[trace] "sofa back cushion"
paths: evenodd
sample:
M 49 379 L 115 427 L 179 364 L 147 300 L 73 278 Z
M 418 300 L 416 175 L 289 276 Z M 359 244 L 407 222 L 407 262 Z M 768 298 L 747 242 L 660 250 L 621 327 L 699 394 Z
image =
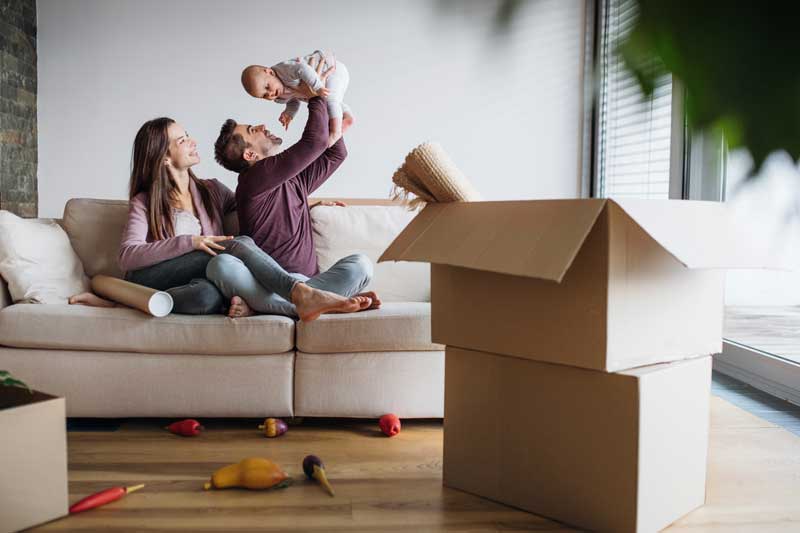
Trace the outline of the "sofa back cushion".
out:
M 117 260 L 122 231 L 127 219 L 128 211 L 128 202 L 124 200 L 82 199 L 70 199 L 65 206 L 62 224 L 69 237 L 75 251 L 83 263 L 85 272 L 90 277 L 100 274 L 118 277 L 122 277 Z
M 350 205 L 346 207 L 320 206 L 312 208 L 311 215 L 317 256 L 320 269 L 324 270 L 331 267 L 337 260 L 354 253 L 363 253 L 374 262 L 374 277 L 368 289 L 376 291 L 383 301 L 430 302 L 430 266 L 424 263 L 396 262 L 377 263 L 378 258 L 394 239 L 418 213 L 408 211 L 404 206 L 384 206 Z

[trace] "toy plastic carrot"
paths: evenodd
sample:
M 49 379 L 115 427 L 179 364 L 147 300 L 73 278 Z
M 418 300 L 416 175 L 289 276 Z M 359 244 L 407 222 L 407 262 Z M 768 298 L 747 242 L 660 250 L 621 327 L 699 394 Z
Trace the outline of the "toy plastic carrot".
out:
M 95 508 L 115 501 L 130 493 L 143 488 L 144 484 L 128 487 L 119 486 L 107 489 L 88 496 L 72 505 L 69 509 L 69 514 L 74 514 Z

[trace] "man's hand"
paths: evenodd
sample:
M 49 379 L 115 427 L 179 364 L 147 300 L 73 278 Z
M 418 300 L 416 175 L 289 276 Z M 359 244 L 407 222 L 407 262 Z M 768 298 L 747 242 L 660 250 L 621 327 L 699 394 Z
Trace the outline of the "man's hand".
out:
M 323 85 L 323 87 L 316 92 L 304 82 L 301 81 L 297 89 L 307 100 L 315 96 L 328 97 L 330 93 L 330 90 L 324 86 L 328 78 L 336 69 L 336 61 L 334 56 L 333 61 L 333 65 L 323 71 L 325 65 L 325 61 L 320 60 L 315 69 L 317 74 Z M 313 56 L 308 58 L 307 63 L 312 65 Z M 296 59 L 300 62 L 300 57 Z
M 320 201 L 318 202 L 313 204 L 308 208 L 311 209 L 320 205 L 325 206 L 333 206 L 346 207 L 347 204 L 343 203 L 345 202 L 338 201 Z
M 218 254 L 213 250 L 225 250 L 225 248 L 217 243 L 233 239 L 233 236 L 212 236 L 194 235 L 192 238 L 192 245 L 195 250 L 201 250 L 215 257 Z
M 325 61 L 320 60 L 316 67 L 316 72 L 319 77 L 324 84 L 329 76 L 336 70 L 336 62 L 335 55 L 331 54 L 333 63 L 328 69 L 323 72 L 324 65 Z M 312 63 L 313 56 L 308 58 L 308 64 L 311 65 Z
M 284 126 L 285 130 L 288 130 L 288 127 L 293 118 L 289 113 L 284 112 L 283 111 L 279 117 L 279 120 L 280 124 Z

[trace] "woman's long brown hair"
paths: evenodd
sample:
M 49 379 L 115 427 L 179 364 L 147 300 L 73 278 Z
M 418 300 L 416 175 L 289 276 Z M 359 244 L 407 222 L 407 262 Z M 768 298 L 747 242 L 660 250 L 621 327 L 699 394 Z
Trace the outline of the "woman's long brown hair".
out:
M 129 191 L 130 201 L 143 190 L 148 194 L 149 230 L 153 239 L 160 240 L 174 236 L 174 227 L 172 217 L 172 208 L 179 192 L 177 185 L 170 178 L 168 170 L 164 163 L 169 147 L 168 127 L 176 121 L 166 117 L 160 117 L 144 123 L 137 133 L 134 141 Z M 195 184 L 200 194 L 206 212 L 213 218 L 215 209 L 209 188 L 204 181 L 198 179 L 189 168 L 190 178 Z

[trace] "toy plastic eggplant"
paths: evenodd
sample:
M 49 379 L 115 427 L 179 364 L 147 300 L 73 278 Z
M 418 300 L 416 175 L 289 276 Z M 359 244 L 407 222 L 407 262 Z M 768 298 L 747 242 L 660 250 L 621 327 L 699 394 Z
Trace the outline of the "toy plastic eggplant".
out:
M 302 464 L 303 470 L 307 477 L 310 479 L 318 481 L 327 491 L 332 497 L 335 495 L 333 490 L 327 478 L 323 462 L 320 458 L 314 455 L 307 455 L 304 459 Z
M 276 418 L 266 418 L 263 424 L 258 426 L 258 429 L 263 430 L 265 437 L 272 438 L 280 436 L 287 432 L 288 428 L 287 424 L 283 420 Z

